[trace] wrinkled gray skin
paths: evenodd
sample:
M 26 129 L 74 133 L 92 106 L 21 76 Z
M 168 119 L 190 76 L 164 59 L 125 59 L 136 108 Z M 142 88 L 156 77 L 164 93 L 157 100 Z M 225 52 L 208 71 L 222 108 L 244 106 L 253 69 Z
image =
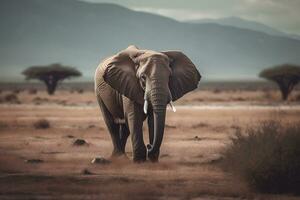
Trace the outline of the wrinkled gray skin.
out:
M 120 156 L 125 155 L 125 149 L 127 138 L 131 132 L 133 155 L 134 162 L 143 162 L 147 158 L 154 162 L 158 161 L 160 147 L 163 139 L 167 104 L 178 99 L 188 92 L 196 89 L 201 77 L 193 63 L 182 53 L 178 51 L 158 52 L 147 50 L 141 50 L 134 46 L 129 46 L 128 48 L 111 57 L 104 60 L 98 67 L 95 74 L 95 90 L 98 102 L 102 112 L 103 117 L 111 136 L 114 148 L 112 156 Z M 143 140 L 143 123 L 146 118 L 148 123 L 150 144 L 146 147 Z M 147 109 L 147 114 L 143 111 Z

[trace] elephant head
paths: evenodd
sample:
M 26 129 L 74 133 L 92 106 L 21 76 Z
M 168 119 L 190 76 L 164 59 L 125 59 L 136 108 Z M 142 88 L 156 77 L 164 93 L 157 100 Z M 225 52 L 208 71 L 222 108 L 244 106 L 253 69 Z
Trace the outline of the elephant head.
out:
M 175 51 L 158 52 L 149 50 L 140 50 L 134 46 L 130 46 L 111 58 L 110 59 L 109 64 L 106 68 L 104 75 L 104 80 L 113 88 L 130 99 L 142 105 L 143 105 L 145 114 L 152 118 L 153 121 L 154 137 L 148 146 L 148 155 L 155 154 L 159 151 L 163 138 L 166 112 L 166 106 L 170 103 L 173 110 L 172 102 L 178 99 L 190 91 L 194 90 L 197 86 L 201 78 L 200 74 L 190 59 L 181 52 Z M 151 110 L 151 114 L 147 112 Z

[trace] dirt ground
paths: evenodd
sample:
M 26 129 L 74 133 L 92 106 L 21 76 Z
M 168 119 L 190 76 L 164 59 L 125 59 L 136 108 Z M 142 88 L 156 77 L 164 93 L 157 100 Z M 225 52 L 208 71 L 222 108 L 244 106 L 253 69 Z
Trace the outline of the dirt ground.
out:
M 23 91 L 16 94 L 19 102 L 13 104 L 6 102 L 0 103 L 0 199 L 147 199 L 227 199 L 300 199 L 289 195 L 276 195 L 258 194 L 251 190 L 243 181 L 232 175 L 221 170 L 217 164 L 222 159 L 221 152 L 229 142 L 236 129 L 254 125 L 257 121 L 269 119 L 279 119 L 286 122 L 299 121 L 300 113 L 300 107 L 299 102 L 282 103 L 278 100 L 267 101 L 267 97 L 278 98 L 278 93 L 272 91 L 267 96 L 265 92 L 253 91 L 248 92 L 236 91 L 227 92 L 211 91 L 194 92 L 177 102 L 177 112 L 173 113 L 168 109 L 165 135 L 161 150 L 160 162 L 155 164 L 147 162 L 142 164 L 134 164 L 131 160 L 131 148 L 130 137 L 126 148 L 128 159 L 118 160 L 113 160 L 108 164 L 91 164 L 92 158 L 99 156 L 109 159 L 112 149 L 112 144 L 93 94 L 91 91 L 80 92 L 58 91 L 56 95 L 49 97 L 44 91 L 33 94 Z M 45 129 L 37 129 L 32 125 L 41 118 L 50 121 L 50 127 Z M 72 145 L 76 139 L 84 139 L 89 143 L 81 146 Z M 144 140 L 148 143 L 147 131 L 145 126 Z M 38 159 L 32 163 L 25 160 Z M 10 93 L 3 91 L 0 96 Z

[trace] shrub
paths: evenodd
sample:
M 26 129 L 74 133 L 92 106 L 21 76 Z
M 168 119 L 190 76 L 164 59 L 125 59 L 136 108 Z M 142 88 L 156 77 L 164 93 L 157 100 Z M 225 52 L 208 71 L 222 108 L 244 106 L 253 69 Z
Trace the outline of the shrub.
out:
M 7 128 L 8 126 L 8 124 L 6 122 L 2 121 L 0 121 L 0 130 L 3 129 Z
M 287 99 L 289 95 L 297 84 L 300 82 L 300 67 L 295 65 L 287 64 L 282 64 L 284 65 L 280 65 L 269 68 L 262 71 L 259 75 L 260 77 L 265 78 L 274 82 L 277 83 L 281 92 L 283 101 L 284 100 L 288 100 Z
M 300 101 L 300 93 L 296 95 L 294 99 L 294 101 Z
M 37 89 L 33 88 L 31 88 L 28 90 L 28 94 L 37 94 Z
M 10 94 L 6 94 L 1 100 L 1 102 L 9 103 L 14 104 L 19 104 L 21 103 L 17 95 L 13 93 L 8 93 Z
M 213 93 L 217 94 L 222 92 L 221 91 L 221 90 L 217 88 L 216 87 L 213 91 Z
M 14 94 L 18 94 L 22 91 L 19 89 L 14 89 L 13 92 Z
M 39 120 L 35 122 L 34 122 L 33 126 L 35 127 L 33 128 L 40 129 L 46 129 L 50 128 L 50 124 L 48 120 L 44 119 L 41 119 Z
M 84 93 L 84 89 L 77 89 L 77 92 L 80 94 Z
M 300 124 L 288 124 L 287 126 L 283 126 L 281 122 L 275 121 L 266 121 L 260 123 L 257 127 L 251 128 L 247 128 L 244 132 L 239 129 L 236 132 L 235 137 L 232 138 L 232 143 L 225 150 L 223 154 L 224 158 L 221 165 L 225 170 L 229 171 L 243 179 L 248 183 L 250 187 L 260 192 L 271 193 L 289 193 L 300 194 Z
M 39 80 L 45 83 L 46 87 L 47 87 L 47 91 L 49 95 L 53 95 L 56 90 L 58 83 L 64 81 L 62 80 L 68 79 L 73 77 L 77 77 L 83 75 L 78 70 L 74 68 L 69 66 L 65 66 L 58 63 L 48 65 L 44 66 L 32 66 L 23 71 L 22 73 L 26 78 L 26 80 L 35 79 Z

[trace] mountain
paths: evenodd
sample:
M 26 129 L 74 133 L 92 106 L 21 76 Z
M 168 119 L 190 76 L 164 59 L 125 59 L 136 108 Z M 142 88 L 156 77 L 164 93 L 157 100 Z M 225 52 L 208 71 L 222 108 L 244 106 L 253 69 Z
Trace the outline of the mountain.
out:
M 77 67 L 83 74 L 85 80 L 93 80 L 93 74 L 99 62 L 106 57 L 119 51 L 132 44 L 144 49 L 165 50 L 181 50 L 196 64 L 205 79 L 249 79 L 256 78 L 258 73 L 265 68 L 276 64 L 287 63 L 300 64 L 300 41 L 287 37 L 270 35 L 262 32 L 211 23 L 198 24 L 178 22 L 172 19 L 148 13 L 138 12 L 113 4 L 99 4 L 70 0 L 1 0 L 0 13 L 0 24 L 1 28 L 0 37 L 0 80 L 6 81 L 20 80 L 24 78 L 19 74 L 27 67 L 33 65 L 43 65 L 56 62 Z
M 186 22 L 193 23 L 201 24 L 208 23 L 212 23 L 229 26 L 257 31 L 269 34 L 270 35 L 287 37 L 291 37 L 291 38 L 300 40 L 300 36 L 298 35 L 292 34 L 288 34 L 271 27 L 264 24 L 249 20 L 247 20 L 237 17 L 224 17 L 226 18 L 212 19 L 208 19 L 190 20 Z

